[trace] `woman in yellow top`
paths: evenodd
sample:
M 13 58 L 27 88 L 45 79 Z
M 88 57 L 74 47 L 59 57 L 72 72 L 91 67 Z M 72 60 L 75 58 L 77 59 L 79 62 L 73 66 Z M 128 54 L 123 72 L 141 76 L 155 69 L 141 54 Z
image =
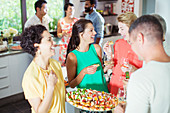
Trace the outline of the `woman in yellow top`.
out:
M 54 47 L 54 43 L 50 34 L 44 26 L 40 25 L 35 25 L 37 26 L 32 26 L 28 28 L 27 27 L 22 35 L 22 37 L 21 46 L 25 52 L 27 52 L 33 55 L 34 57 L 33 61 L 31 63 L 27 69 L 25 73 L 23 78 L 22 85 L 24 92 L 25 97 L 28 101 L 30 104 L 32 108 L 32 113 L 65 113 L 65 90 L 64 81 L 62 73 L 60 64 L 55 60 L 53 59 L 49 59 L 55 54 Z

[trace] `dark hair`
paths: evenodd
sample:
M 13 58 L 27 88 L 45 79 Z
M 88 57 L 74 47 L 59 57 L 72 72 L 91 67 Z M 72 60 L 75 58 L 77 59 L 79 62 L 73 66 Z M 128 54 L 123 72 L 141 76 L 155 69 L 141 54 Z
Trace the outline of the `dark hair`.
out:
M 67 57 L 67 56 L 69 53 L 70 52 L 77 48 L 80 43 L 80 40 L 79 33 L 85 32 L 84 31 L 86 28 L 88 23 L 94 24 L 92 22 L 92 21 L 85 19 L 81 19 L 77 21 L 76 21 L 73 26 L 72 32 L 72 36 L 71 36 L 67 49 L 66 59 Z
M 149 15 L 146 15 L 139 17 L 137 20 L 132 23 L 129 29 L 129 34 L 130 34 L 135 30 L 134 34 L 135 33 L 137 33 L 141 32 L 144 36 L 147 36 L 147 38 L 153 41 L 156 40 L 161 40 L 162 42 L 163 38 L 162 40 L 163 34 L 163 30 L 161 25 L 159 21 L 153 16 Z
M 64 11 L 67 11 L 68 7 L 71 6 L 75 6 L 71 3 L 66 3 L 64 6 Z
M 97 2 L 99 1 L 95 0 L 87 0 L 85 1 L 90 1 L 91 6 L 93 4 L 95 4 L 95 9 L 97 6 Z
M 31 26 L 25 29 L 26 30 L 22 33 L 21 38 L 21 46 L 24 51 L 32 55 L 33 56 L 35 56 L 37 49 L 37 47 L 34 47 L 35 42 L 36 43 L 40 44 L 43 37 L 42 38 L 42 33 L 45 31 L 47 31 L 46 27 L 45 27 L 41 25 L 34 25 L 36 26 Z
M 36 13 L 37 11 L 36 7 L 37 9 L 37 7 L 41 9 L 42 6 L 45 2 L 47 4 L 46 0 L 39 0 L 35 2 L 34 6 Z

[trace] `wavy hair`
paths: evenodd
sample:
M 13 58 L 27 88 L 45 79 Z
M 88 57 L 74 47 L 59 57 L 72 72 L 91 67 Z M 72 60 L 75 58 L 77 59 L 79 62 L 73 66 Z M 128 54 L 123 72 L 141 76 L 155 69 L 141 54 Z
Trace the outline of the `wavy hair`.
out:
M 86 30 L 87 24 L 91 23 L 92 24 L 93 24 L 92 21 L 85 19 L 81 19 L 77 21 L 76 21 L 73 26 L 72 32 L 72 36 L 71 36 L 67 49 L 66 59 L 67 57 L 68 54 L 70 54 L 68 53 L 72 51 L 78 47 L 80 43 L 80 39 L 79 34 L 83 32 L 84 32 L 85 28 Z
M 137 18 L 137 16 L 132 12 L 125 12 L 127 13 L 120 14 L 117 18 L 118 22 L 121 22 L 125 24 L 129 27 L 130 27 L 130 26 Z
M 40 44 L 43 37 L 42 38 L 42 34 L 44 31 L 48 31 L 47 30 L 44 26 L 40 25 L 34 25 L 36 26 L 31 26 L 25 29 L 26 30 L 22 33 L 21 38 L 21 46 L 24 51 L 30 54 L 34 57 L 35 56 L 37 51 L 37 47 L 34 47 L 35 42 L 36 43 Z

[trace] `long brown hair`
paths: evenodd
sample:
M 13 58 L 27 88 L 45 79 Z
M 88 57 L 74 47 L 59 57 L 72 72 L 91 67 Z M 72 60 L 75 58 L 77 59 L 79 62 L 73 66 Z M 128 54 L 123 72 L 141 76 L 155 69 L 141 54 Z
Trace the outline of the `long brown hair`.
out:
M 80 39 L 79 34 L 83 32 L 84 32 L 84 31 L 86 28 L 88 23 L 94 24 L 92 22 L 92 21 L 85 19 L 81 19 L 77 21 L 76 21 L 73 26 L 72 33 L 72 35 L 69 42 L 67 49 L 66 60 L 69 53 L 70 52 L 77 48 L 78 47 L 80 43 Z

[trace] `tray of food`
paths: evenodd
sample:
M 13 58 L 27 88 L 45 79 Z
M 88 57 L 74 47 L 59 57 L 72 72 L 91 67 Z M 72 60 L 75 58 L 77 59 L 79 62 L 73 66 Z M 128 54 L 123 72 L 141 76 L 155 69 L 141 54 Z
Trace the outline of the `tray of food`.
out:
M 82 89 L 78 88 L 76 91 L 68 92 L 66 95 L 66 101 L 75 107 L 79 109 L 85 110 L 88 111 L 96 111 L 98 112 L 109 111 L 113 110 L 118 103 L 118 99 L 113 94 L 99 91 L 95 90 L 87 89 Z

